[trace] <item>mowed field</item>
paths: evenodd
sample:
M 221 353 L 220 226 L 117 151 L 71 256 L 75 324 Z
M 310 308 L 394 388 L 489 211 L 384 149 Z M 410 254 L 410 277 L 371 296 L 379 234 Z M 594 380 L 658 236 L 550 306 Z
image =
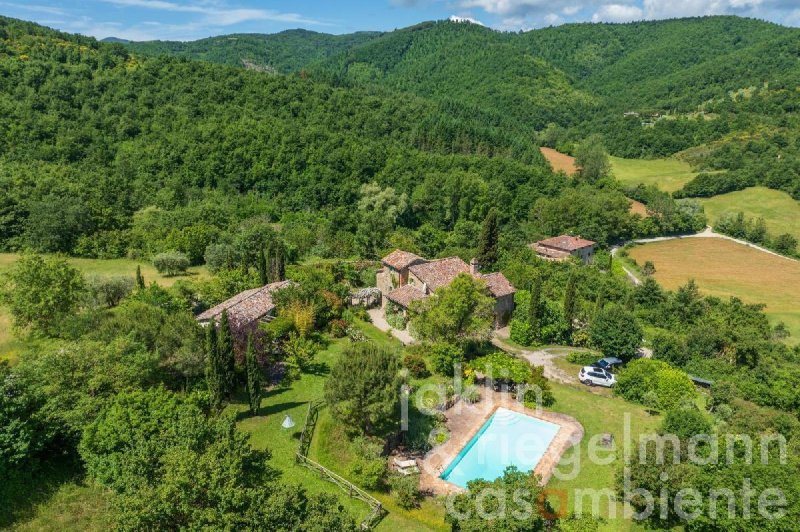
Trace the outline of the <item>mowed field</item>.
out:
M 575 158 L 566 154 L 557 151 L 551 148 L 544 147 L 540 147 L 540 151 L 550 164 L 554 171 L 561 171 L 570 176 L 574 175 L 577 171 L 577 168 L 575 164 Z
M 69 258 L 68 261 L 74 266 L 87 275 L 113 276 L 122 275 L 134 277 L 137 265 L 141 267 L 142 273 L 147 283 L 154 281 L 163 286 L 170 286 L 179 279 L 195 278 L 207 278 L 209 274 L 205 267 L 198 267 L 190 268 L 187 276 L 165 277 L 158 273 L 149 261 L 137 261 L 126 259 L 111 259 L 107 260 L 75 258 Z M 24 346 L 24 342 L 14 336 L 11 326 L 11 319 L 6 309 L 0 305 L 0 360 L 6 359 L 13 360 Z M 5 271 L 18 259 L 19 255 L 8 253 L 0 253 L 0 275 Z
M 783 321 L 792 333 L 789 342 L 793 344 L 800 343 L 800 262 L 769 254 L 728 240 L 716 238 L 685 238 L 645 244 L 631 248 L 630 255 L 639 265 L 650 259 L 656 267 L 655 279 L 667 289 L 675 289 L 693 278 L 703 293 L 724 298 L 735 296 L 749 303 L 763 303 L 767 305 L 766 312 L 773 324 Z
M 698 173 L 693 172 L 689 164 L 675 159 L 655 159 L 651 160 L 625 159 L 611 156 L 610 160 L 614 176 L 625 185 L 636 185 L 641 183 L 647 185 L 654 185 L 665 192 L 673 192 L 679 190 Z
M 720 217 L 728 213 L 735 214 L 742 212 L 749 218 L 764 217 L 768 230 L 772 236 L 788 232 L 800 241 L 800 203 L 784 192 L 762 187 L 752 187 L 743 190 L 729 193 L 701 200 L 711 225 L 715 224 Z

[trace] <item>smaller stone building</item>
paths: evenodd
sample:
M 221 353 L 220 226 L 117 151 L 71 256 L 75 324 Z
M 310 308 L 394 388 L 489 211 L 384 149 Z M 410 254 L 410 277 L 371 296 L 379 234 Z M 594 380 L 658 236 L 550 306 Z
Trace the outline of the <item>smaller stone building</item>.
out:
M 223 312 L 227 309 L 230 325 L 232 330 L 247 328 L 260 321 L 268 321 L 273 315 L 275 307 L 272 297 L 273 293 L 277 291 L 292 285 L 292 281 L 281 281 L 242 292 L 215 306 L 198 315 L 196 319 L 201 325 L 205 326 L 212 322 L 218 322 Z
M 596 244 L 594 241 L 567 235 L 561 235 L 536 242 L 528 245 L 532 250 L 536 252 L 538 256 L 546 260 L 555 261 L 562 261 L 566 260 L 572 256 L 579 258 L 583 263 L 587 264 L 591 262 L 594 255 Z

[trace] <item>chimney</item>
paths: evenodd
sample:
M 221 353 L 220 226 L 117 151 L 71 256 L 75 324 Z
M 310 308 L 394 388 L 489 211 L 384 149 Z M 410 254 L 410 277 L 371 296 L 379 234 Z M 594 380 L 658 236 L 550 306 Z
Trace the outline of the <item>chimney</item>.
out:
M 474 276 L 479 274 L 480 272 L 480 266 L 476 258 L 472 258 L 470 262 L 470 274 Z
M 425 294 L 429 293 L 428 292 L 428 287 L 427 283 L 423 282 L 422 285 L 422 292 Z

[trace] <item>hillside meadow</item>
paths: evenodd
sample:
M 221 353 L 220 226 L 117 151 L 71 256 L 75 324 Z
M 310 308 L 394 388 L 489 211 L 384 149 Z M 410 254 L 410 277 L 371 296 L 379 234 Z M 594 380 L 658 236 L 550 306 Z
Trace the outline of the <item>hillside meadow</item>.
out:
M 628 159 L 611 156 L 610 160 L 614 176 L 624 185 L 629 186 L 640 184 L 653 185 L 666 192 L 674 192 L 680 189 L 693 178 L 696 174 L 688 163 L 675 159 L 653 159 L 649 160 L 639 159 Z
M 769 254 L 728 240 L 716 238 L 685 238 L 645 244 L 631 248 L 630 255 L 639 265 L 650 259 L 656 267 L 655 279 L 665 288 L 673 290 L 684 284 L 690 279 L 694 279 L 703 293 L 723 298 L 737 297 L 748 303 L 763 303 L 767 305 L 765 311 L 773 324 L 783 321 L 792 334 L 788 341 L 793 344 L 800 342 L 800 308 L 796 305 L 800 297 L 800 262 Z
M 189 269 L 187 275 L 167 277 L 158 273 L 149 261 L 139 261 L 127 259 L 99 259 L 67 258 L 68 262 L 86 275 L 111 276 L 127 276 L 134 277 L 137 266 L 141 267 L 142 274 L 147 283 L 154 281 L 163 286 L 170 286 L 180 279 L 195 278 L 206 278 L 210 275 L 205 267 L 193 267 Z M 0 360 L 7 359 L 13 361 L 25 346 L 25 342 L 15 337 L 12 328 L 11 318 L 5 307 L 0 306 Z M 20 255 L 12 253 L 0 253 L 0 275 L 9 269 Z
M 725 214 L 735 215 L 740 212 L 744 213 L 747 218 L 764 218 L 769 233 L 774 236 L 788 232 L 800 241 L 800 204 L 787 193 L 763 187 L 751 187 L 743 190 L 720 195 L 701 200 L 710 224 L 713 225 Z

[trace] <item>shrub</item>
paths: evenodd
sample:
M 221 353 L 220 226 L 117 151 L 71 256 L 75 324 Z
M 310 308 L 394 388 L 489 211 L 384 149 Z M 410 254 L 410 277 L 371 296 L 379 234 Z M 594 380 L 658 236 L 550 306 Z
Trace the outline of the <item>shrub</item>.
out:
M 358 437 L 353 440 L 352 447 L 355 456 L 354 460 L 350 466 L 349 473 L 355 483 L 366 489 L 374 490 L 381 489 L 383 485 L 387 471 L 385 458 L 381 457 L 383 446 L 380 440 L 363 437 Z
M 406 329 L 407 323 L 406 318 L 401 310 L 394 303 L 390 302 L 386 304 L 385 313 L 385 317 L 388 324 L 395 329 L 402 330 Z
M 590 365 L 598 360 L 598 354 L 591 352 L 575 352 L 567 354 L 566 360 L 571 363 L 576 364 L 583 366 Z
M 346 320 L 342 319 L 331 320 L 330 327 L 330 331 L 331 335 L 335 338 L 341 338 L 345 336 L 349 324 Z
M 152 260 L 153 265 L 159 273 L 169 276 L 172 276 L 184 273 L 188 268 L 190 264 L 189 258 L 183 253 L 174 250 L 155 255 Z
M 419 479 L 419 475 L 392 475 L 389 482 L 391 487 L 391 491 L 400 507 L 406 509 L 414 508 L 419 506 L 419 502 L 420 496 L 418 487 Z
M 673 368 L 663 361 L 648 359 L 638 359 L 629 363 L 617 376 L 617 383 L 614 389 L 615 393 L 629 400 L 654 408 L 667 410 L 677 407 L 685 398 L 692 398 L 696 396 L 696 391 L 693 384 L 686 373 L 680 370 Z M 656 404 L 653 404 L 655 397 L 651 394 L 655 394 Z
M 682 439 L 687 439 L 699 434 L 708 434 L 711 428 L 711 425 L 704 414 L 695 407 L 690 408 L 675 408 L 667 411 L 662 427 L 662 431 L 667 434 L 673 434 Z
M 407 354 L 403 360 L 403 366 L 406 367 L 414 378 L 427 378 L 430 374 L 427 368 L 424 358 L 422 356 L 415 354 Z
M 433 369 L 437 374 L 449 376 L 454 376 L 456 365 L 463 363 L 464 355 L 462 348 L 454 344 L 443 342 L 437 342 L 429 346 L 429 350 L 431 362 Z
M 475 385 L 467 385 L 464 389 L 460 395 L 462 401 L 469 404 L 473 404 L 479 402 L 481 398 L 480 391 Z
M 270 334 L 273 339 L 277 340 L 281 340 L 286 338 L 295 331 L 295 323 L 293 317 L 289 315 L 280 315 L 263 327 Z

